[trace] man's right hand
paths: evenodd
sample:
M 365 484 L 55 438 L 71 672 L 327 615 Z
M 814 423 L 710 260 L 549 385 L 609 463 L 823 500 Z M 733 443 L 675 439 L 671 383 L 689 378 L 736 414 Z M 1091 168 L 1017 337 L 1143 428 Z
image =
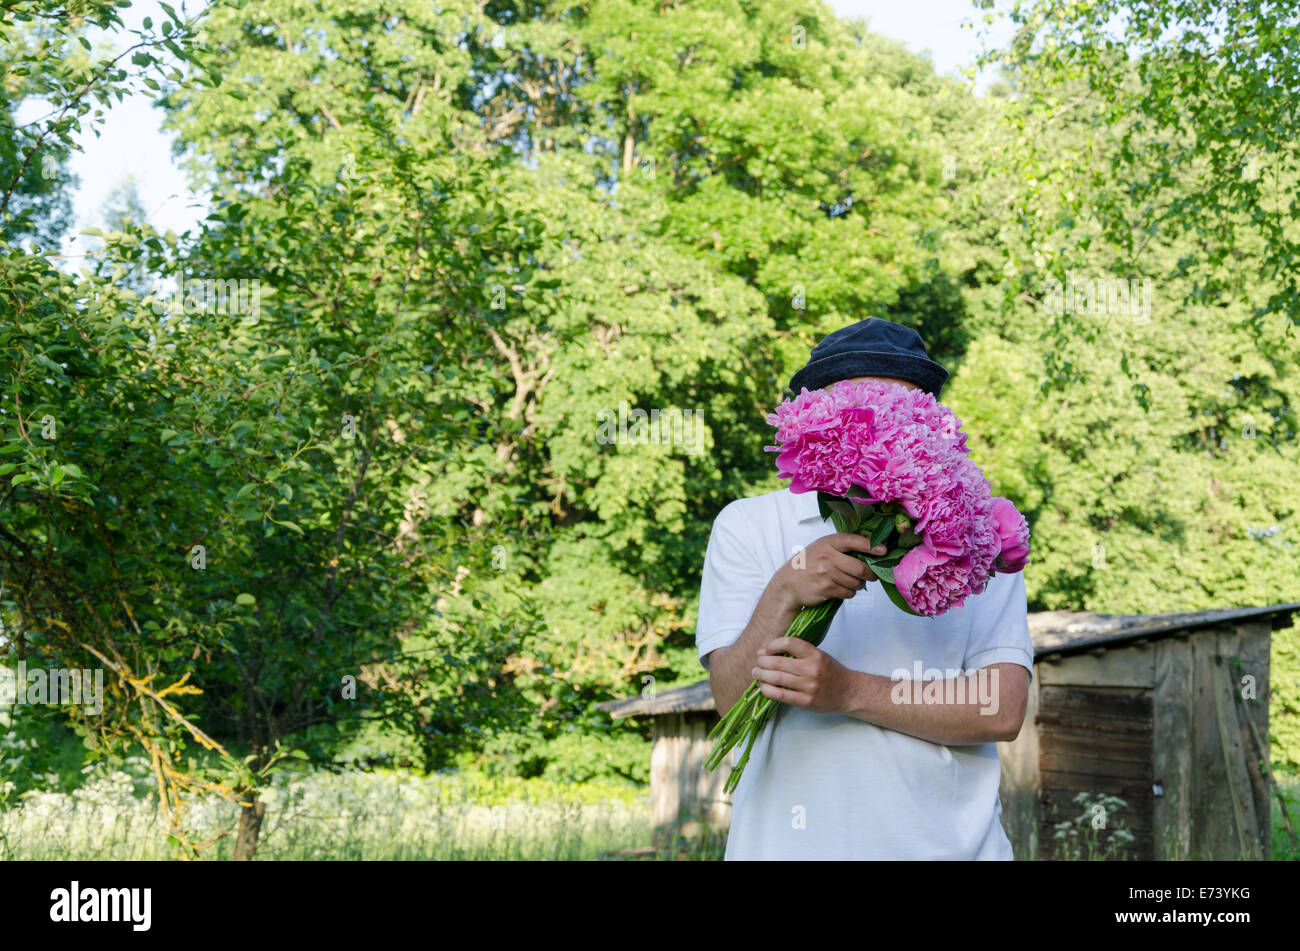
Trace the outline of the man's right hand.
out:
M 854 533 L 835 533 L 819 539 L 809 545 L 778 570 L 772 580 L 786 601 L 795 608 L 815 606 L 833 598 L 847 600 L 877 577 L 869 567 L 851 553 L 866 552 L 877 556 L 884 555 L 888 549 L 882 544 L 872 548 L 868 539 Z

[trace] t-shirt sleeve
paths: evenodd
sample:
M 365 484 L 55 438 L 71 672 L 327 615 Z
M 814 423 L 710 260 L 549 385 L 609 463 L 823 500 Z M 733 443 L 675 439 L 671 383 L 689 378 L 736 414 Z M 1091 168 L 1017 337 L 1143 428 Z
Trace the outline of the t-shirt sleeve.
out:
M 1023 571 L 1006 574 L 997 574 L 989 581 L 985 591 L 975 598 L 979 608 L 975 611 L 963 666 L 968 671 L 999 663 L 1016 663 L 1027 668 L 1032 681 L 1034 651 L 1027 620 L 1027 600 Z
M 700 664 L 708 671 L 707 653 L 735 643 L 746 626 L 771 577 L 771 572 L 764 569 L 760 561 L 759 551 L 752 539 L 740 499 L 724 507 L 714 521 L 707 547 L 701 581 L 696 638 Z

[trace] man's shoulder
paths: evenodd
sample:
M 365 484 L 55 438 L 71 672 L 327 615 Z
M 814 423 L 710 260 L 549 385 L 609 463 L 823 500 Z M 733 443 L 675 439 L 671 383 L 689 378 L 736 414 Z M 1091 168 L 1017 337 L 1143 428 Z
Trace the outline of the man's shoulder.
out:
M 1023 572 L 995 572 L 988 580 L 983 591 L 970 600 L 975 603 L 995 609 L 1004 602 L 1010 599 L 1017 599 L 1024 600 L 1026 596 Z
M 736 499 L 724 506 L 717 515 L 715 521 L 727 524 L 736 524 L 779 516 L 784 507 L 791 504 L 789 488 L 781 488 L 764 493 Z
M 1022 620 L 1027 618 L 1027 598 L 1023 572 L 1010 573 L 996 572 L 988 580 L 984 588 L 980 593 L 969 596 L 960 610 L 982 621 L 990 619 L 1007 619 L 1018 614 Z

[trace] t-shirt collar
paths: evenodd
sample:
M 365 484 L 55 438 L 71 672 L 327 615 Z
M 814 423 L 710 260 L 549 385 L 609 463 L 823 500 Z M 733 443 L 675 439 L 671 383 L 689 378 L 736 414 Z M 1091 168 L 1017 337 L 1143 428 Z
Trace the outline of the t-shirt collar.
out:
M 816 490 L 802 493 L 791 493 L 796 509 L 797 520 L 802 523 L 811 520 L 823 520 L 818 503 Z

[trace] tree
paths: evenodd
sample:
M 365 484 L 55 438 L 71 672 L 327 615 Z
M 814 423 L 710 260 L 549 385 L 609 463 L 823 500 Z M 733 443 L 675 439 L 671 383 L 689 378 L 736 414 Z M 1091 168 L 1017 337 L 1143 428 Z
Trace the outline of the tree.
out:
M 1296 600 L 1297 547 L 1291 490 L 1298 459 L 1293 318 L 1286 281 L 1274 268 L 1284 248 L 1269 237 L 1292 226 L 1273 201 L 1295 195 L 1297 173 L 1283 160 L 1244 191 L 1224 152 L 1239 110 L 1238 80 L 1215 86 L 1247 63 L 1234 55 L 1197 76 L 1184 67 L 1197 61 L 1200 34 L 1125 59 L 1122 48 L 1097 41 L 1117 4 L 1089 4 L 1056 10 L 1022 4 L 1015 15 L 1023 28 L 1008 55 L 1012 95 L 989 103 L 980 166 L 959 191 L 954 251 L 966 246 L 965 294 L 973 343 L 946 396 L 971 429 L 975 451 L 995 485 L 1024 506 L 1033 526 L 1035 555 L 1026 575 L 1032 607 L 1146 613 Z M 1299 762 L 1293 631 L 1276 634 L 1274 664 L 1274 760 L 1294 768 Z M 1134 43 L 1157 22 L 1190 5 L 1152 3 L 1119 24 Z M 1185 121 L 1207 109 L 1194 136 Z M 1291 145 L 1275 142 L 1278 157 Z
M 522 428 L 459 491 L 481 502 L 485 524 L 510 537 L 537 539 L 525 551 L 528 583 L 548 620 L 532 649 L 513 663 L 513 684 L 538 704 L 539 726 L 498 740 L 520 769 L 581 778 L 601 769 L 644 778 L 644 745 L 628 746 L 591 707 L 611 695 L 700 675 L 692 639 L 693 607 L 709 521 L 728 500 L 778 485 L 761 447 L 771 434 L 764 419 L 818 334 L 875 311 L 940 328 L 949 302 L 922 299 L 935 270 L 926 234 L 941 221 L 941 141 L 929 125 L 927 97 L 942 87 L 923 61 L 836 19 L 821 3 L 758 4 L 705 0 L 662 7 L 623 2 L 488 5 L 494 24 L 465 36 L 476 63 L 471 92 L 458 94 L 482 115 L 490 142 L 523 164 L 512 188 L 515 208 L 537 207 L 551 226 L 537 262 L 560 282 L 554 304 L 513 308 L 493 339 L 507 401 L 480 408 L 507 431 L 516 418 Z M 702 447 L 598 440 L 598 423 L 621 410 L 687 410 L 705 425 Z M 586 737 L 581 763 L 571 757 L 574 736 Z
M 42 72 L 29 72 L 33 60 L 48 66 L 57 54 L 83 66 L 87 60 L 85 49 L 69 44 L 76 31 L 61 31 L 56 24 L 39 20 L 24 20 L 18 8 L 0 17 L 0 70 L 5 76 L 3 107 L 0 111 L 0 181 L 3 185 L 3 217 L 0 221 L 0 238 L 14 245 L 27 242 L 46 248 L 55 248 L 71 223 L 72 210 L 70 192 L 79 183 L 67 168 L 69 148 L 58 136 L 41 138 L 48 128 L 39 120 L 19 124 L 18 111 L 25 102 L 40 101 L 49 90 L 41 80 Z
M 272 187 L 247 189 L 234 162 L 216 187 L 218 210 L 195 235 L 163 236 L 136 221 L 107 235 L 91 269 L 74 278 L 52 269 L 43 257 L 14 251 L 5 259 L 4 408 L 15 425 L 1 448 L 0 563 L 5 581 L 5 628 L 16 632 L 18 649 L 63 666 L 106 666 L 112 686 L 102 718 L 74 712 L 75 725 L 95 754 L 118 755 L 132 742 L 148 751 L 172 834 L 186 855 L 204 854 L 185 829 L 185 798 L 215 791 L 241 804 L 235 857 L 254 854 L 263 813 L 257 790 L 291 756 L 327 761 L 369 723 L 427 740 L 446 716 L 465 730 L 508 713 L 510 700 L 474 686 L 481 669 L 496 670 L 519 634 L 505 622 L 480 624 L 473 639 L 458 638 L 440 622 L 437 596 L 449 578 L 488 559 L 473 533 L 426 517 L 427 471 L 448 448 L 481 439 L 480 425 L 461 409 L 467 328 L 442 317 L 483 309 L 493 275 L 508 267 L 538 228 L 508 229 L 501 214 L 487 215 L 476 197 L 499 174 L 467 124 L 441 103 L 411 114 L 398 96 L 377 103 L 366 89 L 336 107 L 355 135 L 327 146 L 355 148 L 355 165 L 341 183 L 334 163 L 323 177 L 308 148 L 246 158 L 250 170 L 276 169 Z M 178 104 L 264 128 L 245 103 L 249 84 L 233 81 L 230 96 L 212 97 L 208 78 L 229 52 L 195 37 L 184 45 L 190 75 L 168 74 Z M 138 270 L 151 276 L 150 293 L 141 297 L 122 277 Z M 100 66 L 95 82 L 125 82 L 113 66 Z M 423 159 L 444 150 L 463 159 L 436 167 Z M 249 752 L 242 758 L 224 748 L 233 739 Z M 173 18 L 165 35 L 193 28 Z M 194 742 L 216 757 L 193 756 Z
M 1299 231 L 1294 224 L 1300 204 L 1294 185 L 1298 166 L 1296 97 L 1300 82 L 1300 14 L 1293 6 L 1257 0 L 1227 5 L 1209 0 L 1100 0 L 1064 5 L 1038 0 L 1017 0 L 1008 15 L 1017 32 L 1007 48 L 991 52 L 985 60 L 1001 62 L 1016 75 L 1023 91 L 1024 150 L 1035 159 L 1029 186 L 1060 176 L 1077 183 L 1086 175 L 1091 187 L 1070 189 L 1056 222 L 1037 214 L 1023 222 L 1038 235 L 1082 214 L 1095 213 L 1104 236 L 1135 267 L 1154 234 L 1178 232 L 1197 238 L 1198 255 L 1173 262 L 1170 279 L 1187 278 L 1185 303 L 1213 303 L 1227 295 L 1252 305 L 1245 318 L 1263 343 L 1264 317 L 1280 312 L 1293 324 L 1300 322 Z M 1090 150 L 1065 156 L 1034 149 L 1043 138 L 1032 133 L 1084 106 L 1116 140 L 1103 163 L 1093 164 Z M 1250 270 L 1236 266 L 1243 244 L 1252 248 Z M 1266 299 L 1252 293 L 1260 284 L 1270 287 Z

